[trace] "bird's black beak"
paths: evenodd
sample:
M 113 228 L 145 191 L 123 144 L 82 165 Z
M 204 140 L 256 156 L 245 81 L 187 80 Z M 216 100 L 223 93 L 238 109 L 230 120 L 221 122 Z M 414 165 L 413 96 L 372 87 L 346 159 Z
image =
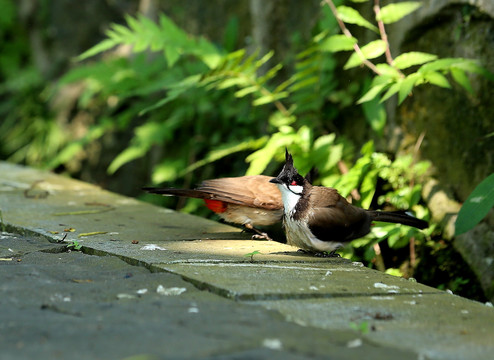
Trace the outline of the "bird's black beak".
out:
M 271 183 L 278 184 L 282 184 L 282 181 L 280 179 L 276 178 L 273 178 L 268 181 Z

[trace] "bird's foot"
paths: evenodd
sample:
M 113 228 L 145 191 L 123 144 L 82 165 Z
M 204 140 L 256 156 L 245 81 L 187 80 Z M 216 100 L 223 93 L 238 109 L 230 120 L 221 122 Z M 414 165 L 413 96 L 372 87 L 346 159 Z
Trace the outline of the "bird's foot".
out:
M 244 224 L 245 228 L 252 231 L 256 233 L 257 234 L 252 235 L 251 239 L 254 240 L 263 240 L 272 241 L 272 238 L 266 233 L 261 231 L 250 224 Z
M 272 241 L 272 240 L 267 233 L 258 233 L 260 234 L 256 234 L 252 235 L 252 240 L 261 240 Z

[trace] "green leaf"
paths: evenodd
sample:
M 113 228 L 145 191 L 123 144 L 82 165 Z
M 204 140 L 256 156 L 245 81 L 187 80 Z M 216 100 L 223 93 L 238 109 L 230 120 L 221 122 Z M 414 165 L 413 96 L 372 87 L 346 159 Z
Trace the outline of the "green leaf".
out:
M 370 125 L 371 127 L 377 134 L 382 135 L 383 133 L 387 118 L 386 115 L 386 111 L 384 105 L 377 100 L 379 99 L 373 99 L 362 104 L 362 106 L 366 120 Z
M 375 20 L 381 21 L 386 24 L 389 24 L 398 21 L 404 17 L 418 9 L 422 4 L 419 2 L 402 2 L 398 3 L 393 3 L 385 6 L 381 8 L 379 13 Z
M 179 97 L 181 95 L 186 92 L 190 89 L 196 87 L 199 83 L 201 79 L 201 75 L 194 75 L 188 77 L 177 83 L 170 85 L 166 97 L 147 107 L 140 111 L 139 115 L 142 116 L 148 112 L 156 109 L 163 106 Z
M 365 209 L 369 208 L 373 197 L 375 192 L 376 186 L 377 181 L 378 169 L 373 169 L 367 173 L 363 179 L 360 189 L 361 199 L 361 206 Z
M 116 42 L 112 39 L 106 39 L 101 42 L 84 52 L 76 58 L 76 59 L 80 61 L 88 58 L 105 51 L 110 49 L 116 46 L 118 43 Z
M 184 161 L 180 159 L 167 159 L 155 167 L 152 176 L 152 183 L 156 184 L 169 181 L 172 181 L 176 179 L 180 169 L 183 169 L 184 165 Z
M 421 79 L 421 74 L 417 73 L 412 73 L 404 79 L 401 83 L 399 90 L 399 103 L 400 105 L 411 92 L 416 83 Z
M 353 50 L 354 46 L 358 40 L 353 37 L 349 37 L 345 35 L 333 35 L 320 43 L 319 47 L 320 51 L 324 51 L 335 52 Z
M 386 51 L 387 45 L 383 40 L 376 40 L 367 44 L 361 48 L 362 53 L 365 59 L 372 59 L 377 57 L 381 55 Z M 361 55 L 355 52 L 350 57 L 346 64 L 344 66 L 344 70 L 349 69 L 358 66 L 362 64 L 364 59 L 361 58 Z
M 250 165 L 245 175 L 254 175 L 261 174 L 276 154 L 282 152 L 284 148 L 292 144 L 297 136 L 291 127 L 285 126 L 285 132 L 280 131 L 280 132 L 273 134 L 264 147 L 249 155 L 245 160 L 250 163 Z
M 468 231 L 480 222 L 494 205 L 494 173 L 493 173 L 481 182 L 471 193 L 459 211 L 455 226 L 455 235 L 459 235 Z
M 266 63 L 273 57 L 274 53 L 274 51 L 270 51 L 263 56 L 263 57 L 256 61 L 256 66 L 259 67 L 260 67 Z
M 167 61 L 169 67 L 171 67 L 177 62 L 180 57 L 180 54 L 176 48 L 173 48 L 171 47 L 164 50 L 164 54 Z M 133 49 L 136 51 L 138 51 L 138 49 Z
M 471 94 L 474 94 L 474 91 L 468 78 L 465 72 L 461 69 L 456 67 L 452 67 L 451 70 L 451 74 L 454 80 L 466 90 Z
M 381 99 L 380 101 L 381 103 L 385 101 L 397 93 L 400 89 L 401 85 L 401 81 L 397 81 L 399 82 L 394 83 L 387 91 Z
M 122 151 L 116 158 L 112 161 L 107 170 L 108 174 L 114 174 L 120 167 L 129 162 L 145 155 L 148 149 L 144 147 L 136 146 L 131 146 Z
M 386 51 L 387 47 L 387 45 L 385 41 L 381 40 L 376 40 L 367 44 L 361 48 L 361 50 L 366 59 L 373 59 L 381 55 Z
M 357 102 L 357 104 L 361 104 L 371 100 L 373 99 L 384 90 L 385 87 L 388 86 L 388 83 L 384 83 L 371 87 Z
M 449 88 L 451 87 L 446 77 L 440 73 L 435 71 L 431 71 L 426 73 L 423 76 L 425 80 L 434 85 L 445 88 Z
M 237 142 L 225 144 L 217 148 L 212 150 L 207 154 L 205 158 L 198 161 L 190 165 L 178 174 L 179 176 L 183 176 L 203 166 L 216 161 L 237 152 L 249 150 L 256 150 L 267 143 L 267 136 L 264 136 L 258 139 L 250 139 L 239 143 Z
M 394 78 L 398 78 L 401 76 L 397 69 L 385 63 L 379 63 L 381 64 L 376 64 L 376 67 L 382 76 L 386 76 Z
M 216 88 L 221 90 L 222 89 L 226 89 L 230 87 L 237 86 L 244 86 L 248 85 L 248 83 L 247 79 L 238 77 L 229 77 L 224 80 L 216 84 Z
M 398 249 L 402 248 L 406 246 L 410 243 L 410 237 L 406 236 L 402 233 L 401 229 L 397 226 L 392 224 L 393 228 L 389 231 L 387 241 L 389 246 L 394 249 Z
M 385 75 L 376 75 L 372 80 L 371 87 L 381 84 L 390 84 L 394 82 L 395 80 L 393 76 Z
M 241 98 L 247 95 L 257 91 L 259 90 L 259 86 L 255 85 L 253 86 L 249 86 L 235 92 L 234 95 L 236 97 Z
M 407 52 L 409 53 L 404 53 L 396 57 L 393 62 L 393 65 L 399 69 L 404 69 L 408 68 L 412 66 L 423 64 L 437 59 L 436 55 L 420 52 Z
M 463 59 L 453 58 L 443 58 L 425 64 L 420 67 L 418 71 L 418 72 L 425 73 L 431 71 L 447 70 L 451 68 L 452 65 L 459 63 Z
M 337 12 L 339 17 L 343 22 L 348 23 L 354 24 L 365 27 L 373 31 L 378 32 L 377 27 L 362 17 L 358 11 L 350 7 L 344 6 L 337 7 Z
M 277 101 L 288 96 L 288 92 L 279 92 L 281 93 L 273 94 L 268 94 L 257 99 L 252 102 L 253 106 L 258 106 L 263 105 Z
M 468 59 L 458 58 L 458 62 L 455 63 L 454 66 L 463 70 L 467 72 L 469 72 L 481 75 L 492 81 L 494 81 L 494 74 L 491 73 L 487 70 L 478 64 L 476 60 L 472 60 Z

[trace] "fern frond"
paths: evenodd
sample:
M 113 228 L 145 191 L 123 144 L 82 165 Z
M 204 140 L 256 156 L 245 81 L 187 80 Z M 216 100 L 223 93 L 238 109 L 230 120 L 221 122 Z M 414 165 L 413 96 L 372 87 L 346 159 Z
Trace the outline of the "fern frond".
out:
M 188 55 L 194 56 L 198 58 L 211 68 L 217 66 L 221 58 L 221 53 L 213 44 L 202 38 L 195 38 L 190 36 L 184 31 L 175 25 L 169 18 L 162 14 L 158 25 L 148 18 L 142 15 L 136 17 L 126 16 L 127 26 L 116 24 L 112 24 L 106 32 L 107 39 L 104 40 L 79 56 L 77 60 L 83 60 L 113 48 L 120 45 L 125 45 L 132 46 L 133 52 L 137 53 L 149 50 L 155 52 L 162 51 L 170 67 L 178 61 L 181 56 Z
M 277 64 L 266 71 L 263 75 L 259 75 L 261 67 L 267 63 L 273 55 L 273 52 L 269 52 L 259 59 L 257 51 L 247 56 L 246 50 L 239 50 L 226 55 L 217 67 L 204 74 L 199 84 L 207 89 L 225 89 L 235 87 L 240 88 L 235 93 L 236 98 L 241 98 L 249 95 L 253 96 L 252 105 L 257 106 L 273 103 L 282 111 L 288 112 L 283 105 L 279 101 L 287 97 L 289 93 L 281 88 L 271 89 L 269 83 L 282 68 L 282 64 Z

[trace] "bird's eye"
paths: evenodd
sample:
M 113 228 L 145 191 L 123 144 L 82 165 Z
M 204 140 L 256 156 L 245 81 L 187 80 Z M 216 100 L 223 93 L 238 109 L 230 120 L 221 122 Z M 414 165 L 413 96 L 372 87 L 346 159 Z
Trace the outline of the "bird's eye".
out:
M 293 180 L 290 185 L 295 186 L 297 185 L 297 182 L 294 180 Z

